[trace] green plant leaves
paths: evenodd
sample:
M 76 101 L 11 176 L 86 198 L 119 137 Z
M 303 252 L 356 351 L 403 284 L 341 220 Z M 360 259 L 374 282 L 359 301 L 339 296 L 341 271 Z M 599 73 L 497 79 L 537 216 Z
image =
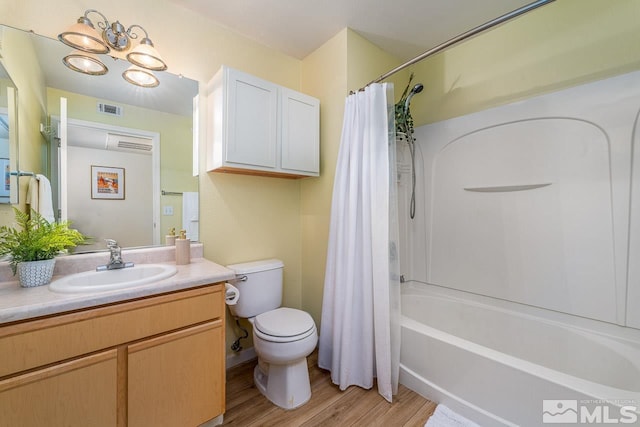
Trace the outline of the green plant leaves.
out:
M 411 73 L 408 83 L 403 92 L 401 96 L 399 101 L 395 105 L 395 113 L 396 133 L 404 133 L 406 134 L 413 133 L 413 120 L 408 108 L 405 112 L 405 102 L 407 98 L 409 93 L 409 89 L 411 85 L 414 75 L 415 74 Z
M 37 212 L 32 209 L 30 214 L 13 207 L 19 229 L 6 226 L 0 227 L 0 256 L 9 255 L 11 268 L 15 275 L 18 263 L 23 262 L 51 259 L 65 249 L 73 247 L 84 242 L 85 238 L 81 233 L 74 229 L 70 229 L 68 221 L 50 223 Z

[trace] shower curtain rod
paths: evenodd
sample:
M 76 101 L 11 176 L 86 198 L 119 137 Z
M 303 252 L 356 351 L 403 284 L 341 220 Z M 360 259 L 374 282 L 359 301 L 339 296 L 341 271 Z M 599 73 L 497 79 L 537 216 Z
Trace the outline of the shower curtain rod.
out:
M 538 0 L 515 10 L 505 14 L 461 34 L 446 41 L 408 61 L 403 64 L 380 76 L 376 79 L 368 83 L 363 87 L 359 89 L 361 91 L 371 84 L 378 83 L 398 72 L 418 62 L 443 50 L 451 46 L 478 34 L 486 30 L 503 23 L 537 8 L 552 2 L 556 0 Z

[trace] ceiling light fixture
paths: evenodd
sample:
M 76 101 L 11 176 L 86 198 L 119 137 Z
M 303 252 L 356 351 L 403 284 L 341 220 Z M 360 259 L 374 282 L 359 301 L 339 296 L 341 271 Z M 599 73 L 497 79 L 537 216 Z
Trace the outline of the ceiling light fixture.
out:
M 103 75 L 107 73 L 108 69 L 104 63 L 102 63 L 95 54 L 83 52 L 75 51 L 65 57 L 63 60 L 64 65 L 72 70 L 90 75 Z
M 148 37 L 146 30 L 138 25 L 133 25 L 129 28 L 138 27 L 145 33 L 145 37 L 141 40 L 139 44 L 126 55 L 127 60 L 133 64 L 146 69 L 156 71 L 163 71 L 167 69 L 167 64 L 163 61 L 151 40 Z
M 130 83 L 144 87 L 155 87 L 159 85 L 159 81 L 151 71 L 166 71 L 167 66 L 149 38 L 147 32 L 142 26 L 134 24 L 126 28 L 118 21 L 112 23 L 101 13 L 94 9 L 88 9 L 68 30 L 60 34 L 58 38 L 61 42 L 82 52 L 74 52 L 63 59 L 64 64 L 72 70 L 91 75 L 99 75 L 104 74 L 109 70 L 94 54 L 106 54 L 115 51 L 121 53 L 120 55 L 111 54 L 115 57 L 122 56 L 126 53 L 126 58 L 129 62 L 142 69 L 133 67 L 123 72 L 123 77 Z M 138 34 L 134 32 L 134 27 L 144 31 L 144 36 L 138 45 L 131 49 L 131 39 L 138 39 Z M 101 32 L 96 29 L 88 16 L 91 12 L 97 14 L 103 19 L 97 23 Z
M 123 78 L 130 83 L 142 87 L 156 87 L 159 85 L 159 81 L 155 75 L 148 70 L 132 65 L 122 74 Z

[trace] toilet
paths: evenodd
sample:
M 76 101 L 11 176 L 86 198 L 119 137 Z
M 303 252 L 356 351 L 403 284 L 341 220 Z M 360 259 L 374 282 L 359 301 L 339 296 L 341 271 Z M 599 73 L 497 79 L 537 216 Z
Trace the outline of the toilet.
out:
M 311 316 L 306 312 L 291 308 L 281 307 L 283 286 L 283 262 L 276 259 L 270 259 L 230 265 L 226 266 L 236 272 L 236 280 L 231 283 L 239 290 L 236 304 L 228 306 L 232 315 L 239 318 L 247 318 L 253 327 L 253 341 L 258 360 L 258 364 L 254 370 L 254 381 L 256 386 L 264 396 L 277 406 L 286 409 L 294 409 L 306 403 L 311 398 L 311 391 L 306 358 L 315 349 L 318 339 L 316 326 Z

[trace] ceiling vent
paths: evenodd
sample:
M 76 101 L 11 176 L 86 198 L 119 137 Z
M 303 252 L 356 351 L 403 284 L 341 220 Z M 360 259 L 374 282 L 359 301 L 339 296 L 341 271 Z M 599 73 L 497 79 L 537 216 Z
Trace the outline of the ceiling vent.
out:
M 109 115 L 113 116 L 122 117 L 123 113 L 123 110 L 121 106 L 120 106 L 109 104 L 98 102 L 97 105 L 97 111 L 100 113 Z
M 107 133 L 107 150 L 133 152 L 141 154 L 151 154 L 153 147 L 152 140 L 148 138 L 130 136 L 111 133 Z

